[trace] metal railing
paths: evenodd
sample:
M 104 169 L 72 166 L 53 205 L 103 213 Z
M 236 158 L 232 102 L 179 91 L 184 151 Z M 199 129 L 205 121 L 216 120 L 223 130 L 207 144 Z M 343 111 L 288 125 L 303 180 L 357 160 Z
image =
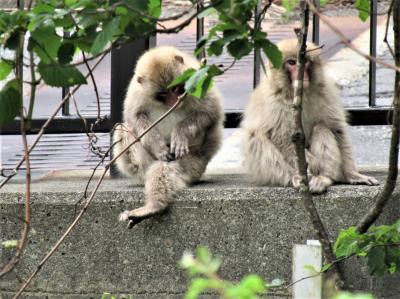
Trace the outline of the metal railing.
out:
M 156 37 L 151 38 L 140 39 L 111 51 L 111 88 L 110 115 L 93 129 L 97 132 L 109 132 L 115 123 L 121 122 L 122 118 L 123 102 L 126 90 L 130 80 L 133 75 L 133 71 L 137 60 L 146 50 L 156 45 Z M 369 67 L 369 99 L 368 106 L 360 108 L 348 108 L 347 110 L 350 116 L 350 125 L 384 125 L 388 124 L 391 118 L 387 115 L 392 111 L 389 107 L 382 107 L 376 106 L 376 63 L 370 60 Z M 69 102 L 63 106 L 62 112 L 62 116 L 57 118 L 52 121 L 46 130 L 47 133 L 76 133 L 85 132 L 85 128 L 82 127 L 82 122 L 79 118 L 71 117 L 69 110 Z M 370 55 L 376 58 L 377 26 L 377 0 L 371 0 L 370 31 Z M 226 111 L 226 115 L 225 128 L 237 128 L 239 125 L 242 111 Z M 254 61 L 253 84 L 254 88 L 259 82 L 260 78 L 260 51 L 254 51 Z M 313 15 L 312 24 L 312 41 L 319 45 L 319 37 L 320 29 L 318 15 Z M 1 129 L 1 135 L 12 134 L 18 134 L 20 129 L 19 119 Z M 32 119 L 31 129 L 27 132 L 33 134 L 38 132 L 46 120 L 45 118 L 42 119 Z M 198 19 L 196 22 L 196 39 L 199 40 L 205 33 L 204 19 Z M 88 117 L 86 123 L 93 123 L 97 120 L 93 117 Z M 62 97 L 69 91 L 66 89 L 62 89 Z M 259 6 L 254 13 L 257 17 L 260 7 Z M 315 5 L 319 8 L 319 0 L 315 0 Z M 201 4 L 198 4 L 197 9 L 201 9 Z

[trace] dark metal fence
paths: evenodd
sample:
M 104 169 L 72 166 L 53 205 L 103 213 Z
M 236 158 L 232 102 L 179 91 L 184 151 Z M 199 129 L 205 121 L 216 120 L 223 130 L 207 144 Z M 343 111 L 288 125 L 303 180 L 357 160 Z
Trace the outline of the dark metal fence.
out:
M 111 53 L 111 87 L 110 116 L 93 129 L 98 132 L 109 132 L 114 124 L 122 120 L 122 114 L 123 102 L 126 90 L 133 73 L 134 68 L 137 60 L 143 52 L 156 45 L 156 37 L 147 39 L 139 39 L 129 44 L 117 49 L 113 49 Z M 389 123 L 391 117 L 389 117 L 390 107 L 380 107 L 376 106 L 376 63 L 370 60 L 369 67 L 369 106 L 361 108 L 351 108 L 347 109 L 350 116 L 350 125 L 384 125 Z M 51 123 L 46 130 L 47 133 L 74 133 L 85 132 L 82 122 L 79 118 L 70 116 L 69 107 L 69 102 L 63 106 L 62 112 L 62 116 L 55 119 Z M 370 33 L 370 55 L 376 57 L 377 28 L 377 0 L 371 0 Z M 235 128 L 239 126 L 241 115 L 241 111 L 226 111 L 226 117 L 225 128 Z M 256 86 L 260 79 L 260 55 L 259 51 L 254 51 L 254 64 L 253 85 Z M 319 45 L 319 33 L 320 29 L 318 16 L 314 15 L 312 22 L 312 41 Z M 1 129 L 1 134 L 19 134 L 19 119 Z M 34 134 L 38 131 L 47 119 L 34 119 L 28 133 Z M 204 19 L 196 20 L 196 39 L 199 40 L 204 34 Z M 87 118 L 87 123 L 93 123 L 97 119 L 93 118 Z M 62 97 L 69 91 L 66 89 L 62 89 Z M 315 0 L 315 5 L 319 8 L 319 0 Z M 255 12 L 255 16 L 258 16 L 259 6 Z M 197 10 L 201 8 L 201 4 L 198 4 Z

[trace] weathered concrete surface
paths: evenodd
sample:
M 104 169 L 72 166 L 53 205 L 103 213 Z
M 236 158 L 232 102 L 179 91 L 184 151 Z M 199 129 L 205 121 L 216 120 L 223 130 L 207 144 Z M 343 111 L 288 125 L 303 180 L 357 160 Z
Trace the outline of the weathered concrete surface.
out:
M 146 221 L 131 230 L 127 230 L 124 224 L 117 222 L 118 215 L 122 210 L 140 205 L 143 199 L 142 188 L 131 185 L 128 180 L 106 180 L 87 213 L 77 228 L 43 268 L 23 298 L 66 298 L 71 299 L 100 298 L 103 291 L 121 294 L 131 294 L 136 298 L 182 298 L 186 283 L 185 273 L 176 265 L 185 250 L 193 250 L 199 245 L 208 245 L 212 252 L 223 258 L 222 276 L 234 281 L 249 273 L 258 273 L 266 279 L 281 278 L 290 283 L 291 269 L 291 251 L 294 243 L 303 243 L 314 236 L 311 226 L 298 194 L 291 188 L 259 188 L 246 183 L 243 175 L 206 176 L 202 182 L 183 192 L 167 214 Z M 79 209 L 77 203 L 83 194 L 84 184 L 79 179 L 36 181 L 32 187 L 32 229 L 26 254 L 15 272 L 0 280 L 0 298 L 8 299 L 18 286 L 34 269 L 39 261 L 60 236 Z M 335 185 L 327 194 L 314 198 L 333 240 L 338 229 L 355 224 L 372 203 L 372 199 L 381 187 Z M 17 217 L 23 217 L 23 184 L 11 184 L 0 190 L 0 240 L 16 239 L 19 235 L 20 221 Z M 359 268 L 353 260 L 346 265 L 346 273 L 350 281 L 359 289 L 372 292 L 379 298 L 396 298 L 400 292 L 400 280 L 398 276 L 373 279 L 368 276 L 365 266 Z M 399 202 L 400 193 L 396 192 L 381 218 L 380 223 L 390 223 L 400 217 Z M 0 262 L 6 261 L 12 254 L 3 249 Z M 382 182 L 384 176 L 375 173 Z

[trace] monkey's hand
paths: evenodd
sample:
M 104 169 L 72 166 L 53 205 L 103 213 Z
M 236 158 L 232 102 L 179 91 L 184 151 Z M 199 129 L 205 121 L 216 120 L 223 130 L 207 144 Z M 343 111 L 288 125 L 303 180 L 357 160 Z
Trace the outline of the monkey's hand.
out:
M 187 136 L 182 132 L 181 131 L 173 130 L 171 137 L 170 153 L 174 154 L 176 159 L 182 158 L 183 156 L 188 154 L 189 152 L 189 140 Z
M 311 193 L 316 194 L 320 194 L 326 191 L 328 187 L 332 185 L 332 180 L 325 176 L 320 175 L 316 176 L 312 176 L 309 182 L 309 189 Z
M 347 179 L 350 184 L 363 184 L 372 186 L 373 185 L 379 185 L 379 181 L 374 178 L 370 176 L 363 175 L 355 171 L 347 175 Z
M 301 184 L 301 175 L 300 175 L 296 173 L 296 175 L 295 173 L 292 177 L 292 184 L 295 189 L 299 189 Z
M 167 162 L 172 161 L 175 159 L 173 155 L 173 154 L 170 153 L 170 150 L 167 145 L 164 144 L 157 152 L 157 158 L 158 160 Z

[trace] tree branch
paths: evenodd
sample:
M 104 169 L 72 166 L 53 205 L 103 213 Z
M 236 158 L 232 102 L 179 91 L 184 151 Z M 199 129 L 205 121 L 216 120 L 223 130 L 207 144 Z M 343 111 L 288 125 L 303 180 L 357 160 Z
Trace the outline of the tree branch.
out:
M 36 146 L 39 141 L 44 134 L 47 127 L 50 123 L 56 116 L 61 109 L 64 103 L 70 98 L 71 94 L 74 94 L 81 86 L 82 85 L 78 85 L 63 98 L 59 104 L 55 109 L 52 114 L 48 119 L 43 125 L 37 135 L 35 140 L 33 142 L 29 148 L 28 152 L 31 153 L 31 152 Z M 0 184 L 0 189 L 13 177 L 16 175 L 17 171 L 21 166 L 25 160 L 25 157 L 22 157 L 21 159 L 16 165 L 14 169 L 14 173 L 11 174 L 6 177 Z M 106 53 L 98 59 L 98 60 L 91 69 L 93 71 L 100 63 L 104 58 L 106 55 Z M 85 77 L 86 79 L 90 76 L 89 72 Z
M 307 174 L 307 163 L 305 155 L 305 136 L 302 124 L 302 109 L 303 83 L 306 55 L 308 25 L 309 23 L 309 10 L 305 0 L 301 0 L 300 4 L 302 19 L 302 26 L 301 31 L 297 29 L 298 42 L 299 46 L 297 56 L 297 78 L 294 84 L 294 98 L 293 103 L 295 126 L 295 131 L 293 135 L 293 139 L 295 146 L 297 164 L 300 177 L 300 183 L 299 190 L 302 197 L 305 208 L 309 214 L 314 230 L 317 232 L 318 238 L 321 243 L 325 259 L 328 263 L 332 263 L 335 259 L 331 244 L 329 240 L 329 236 L 317 210 L 313 201 L 312 196 L 309 190 L 309 186 Z M 333 278 L 338 289 L 342 289 L 344 286 L 344 281 L 342 273 L 338 265 L 336 264 L 332 267 L 333 273 Z
M 365 233 L 381 214 L 385 205 L 386 205 L 392 194 L 396 184 L 398 173 L 398 156 L 399 148 L 400 126 L 400 72 L 397 70 L 395 77 L 394 91 L 393 110 L 392 132 L 390 148 L 388 176 L 382 191 L 378 195 L 375 204 L 363 218 L 357 227 L 357 231 L 360 233 Z M 394 53 L 395 63 L 397 67 L 400 67 L 400 0 L 394 0 L 393 11 L 394 48 Z
M 342 43 L 355 52 L 366 59 L 374 62 L 381 65 L 394 70 L 398 72 L 400 72 L 400 67 L 387 63 L 386 62 L 375 57 L 369 55 L 360 50 L 351 43 L 342 32 L 329 21 L 327 17 L 321 14 L 318 10 L 313 4 L 311 0 L 305 0 L 307 4 L 308 4 L 311 11 L 319 17 L 321 21 L 327 25 L 340 39 Z
M 27 280 L 19 289 L 13 298 L 13 299 L 17 299 L 22 293 L 29 285 L 33 279 L 38 273 L 51 256 L 55 253 L 66 238 L 72 231 L 86 212 L 91 203 L 95 196 L 106 174 L 112 163 L 113 163 L 128 150 L 131 146 L 140 141 L 143 136 L 145 135 L 153 128 L 171 113 L 183 100 L 187 94 L 186 92 L 180 96 L 175 104 L 166 112 L 153 123 L 144 131 L 133 141 L 127 146 L 107 164 L 96 184 L 94 189 L 78 214 L 70 225 L 64 233 L 52 248 L 45 256 L 40 262 L 36 268 L 32 273 Z

